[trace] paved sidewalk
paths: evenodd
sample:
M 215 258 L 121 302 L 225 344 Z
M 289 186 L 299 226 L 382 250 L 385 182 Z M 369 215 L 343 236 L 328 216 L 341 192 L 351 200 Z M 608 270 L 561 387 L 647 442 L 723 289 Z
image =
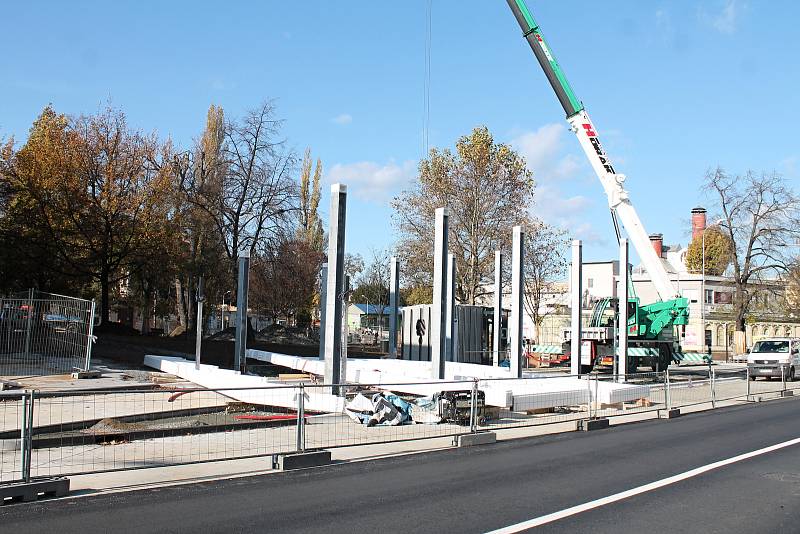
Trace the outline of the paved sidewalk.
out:
M 72 497 L 101 493 L 108 493 L 166 486 L 194 483 L 225 478 L 234 478 L 275 473 L 271 466 L 271 456 L 193 464 L 71 476 Z M 410 441 L 330 448 L 334 462 L 362 461 L 397 455 L 413 454 L 445 449 L 453 447 L 451 436 Z M 575 421 L 516 428 L 495 430 L 498 441 L 536 437 L 566 432 L 575 431 Z M 650 411 L 617 416 L 610 419 L 611 426 L 659 418 L 659 411 Z M 712 409 L 710 402 L 682 408 L 682 415 Z M 747 403 L 743 400 L 728 400 L 716 403 L 717 408 Z

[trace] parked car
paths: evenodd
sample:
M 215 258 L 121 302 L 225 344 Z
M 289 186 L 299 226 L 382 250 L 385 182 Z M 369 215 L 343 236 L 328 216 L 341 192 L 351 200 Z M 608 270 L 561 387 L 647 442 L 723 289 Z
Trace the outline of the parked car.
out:
M 757 377 L 776 378 L 785 377 L 786 380 L 793 381 L 796 375 L 796 370 L 800 368 L 800 338 L 775 337 L 762 339 L 754 343 L 747 358 L 747 363 L 750 379 L 754 381 Z
M 43 323 L 48 327 L 60 333 L 74 333 L 78 331 L 80 326 L 83 322 L 81 318 L 76 316 L 68 316 L 56 313 L 48 313 L 43 315 Z
M 6 306 L 0 309 L 0 331 L 7 333 L 18 333 L 25 332 L 29 324 L 32 319 L 30 309 L 26 304 L 21 306 Z

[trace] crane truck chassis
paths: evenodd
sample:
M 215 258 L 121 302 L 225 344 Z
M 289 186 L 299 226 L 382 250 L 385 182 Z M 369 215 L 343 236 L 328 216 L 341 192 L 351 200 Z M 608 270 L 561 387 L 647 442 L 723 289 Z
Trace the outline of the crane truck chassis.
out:
M 600 141 L 597 131 L 583 105 L 574 92 L 524 0 L 506 0 L 536 58 L 553 89 L 566 114 L 566 119 L 600 181 L 607 196 L 618 239 L 620 221 L 659 294 L 660 301 L 652 304 L 641 304 L 636 297 L 628 299 L 628 323 L 629 349 L 625 359 L 625 373 L 635 372 L 642 365 L 655 370 L 664 370 L 680 351 L 680 346 L 674 337 L 674 326 L 688 324 L 688 300 L 679 296 L 654 249 L 624 186 L 625 176 L 616 172 Z M 612 364 L 616 350 L 616 327 L 618 320 L 618 301 L 612 297 L 596 302 L 588 328 L 582 328 L 581 372 L 594 368 L 606 368 Z M 570 333 L 568 328 L 564 333 L 564 352 L 569 353 Z

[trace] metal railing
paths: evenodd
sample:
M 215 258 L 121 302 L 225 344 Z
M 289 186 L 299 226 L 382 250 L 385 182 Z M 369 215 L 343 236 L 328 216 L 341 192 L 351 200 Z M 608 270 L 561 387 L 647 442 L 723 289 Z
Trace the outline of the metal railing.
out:
M 541 376 L 519 379 L 498 378 L 377 384 L 343 384 L 344 397 L 333 396 L 333 385 L 297 382 L 264 387 L 219 389 L 150 387 L 139 389 L 88 391 L 22 391 L 0 392 L 0 483 L 38 478 L 247 458 L 263 457 L 309 450 L 384 444 L 403 441 L 450 438 L 467 433 L 562 424 L 550 431 L 567 430 L 581 420 L 618 417 L 700 405 L 714 407 L 733 399 L 748 400 L 781 393 L 800 384 L 781 380 L 752 382 L 746 370 L 719 370 L 701 367 L 675 372 L 628 374 L 623 383 L 620 376 L 590 374 L 578 380 L 562 376 Z M 430 446 L 448 446 L 447 439 Z
M 50 375 L 68 373 L 76 369 L 90 369 L 95 307 L 92 301 L 30 290 L 27 295 L 10 298 L 0 298 L 0 376 Z

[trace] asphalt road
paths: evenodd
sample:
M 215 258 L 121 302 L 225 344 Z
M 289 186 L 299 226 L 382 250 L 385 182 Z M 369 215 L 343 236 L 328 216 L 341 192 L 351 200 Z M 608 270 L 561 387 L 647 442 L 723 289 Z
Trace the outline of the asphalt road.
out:
M 689 415 L 673 420 L 652 420 L 589 433 L 574 433 L 334 466 L 305 471 L 132 492 L 0 507 L 0 523 L 4 532 L 115 532 L 317 532 L 485 532 L 521 522 L 672 476 L 704 465 L 800 437 L 800 399 L 788 399 Z M 800 532 L 800 444 L 719 468 L 703 475 L 544 525 L 540 530 L 564 532 Z

